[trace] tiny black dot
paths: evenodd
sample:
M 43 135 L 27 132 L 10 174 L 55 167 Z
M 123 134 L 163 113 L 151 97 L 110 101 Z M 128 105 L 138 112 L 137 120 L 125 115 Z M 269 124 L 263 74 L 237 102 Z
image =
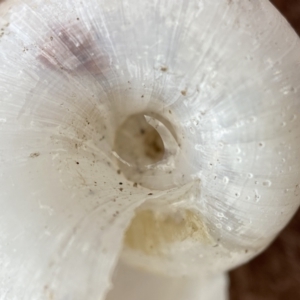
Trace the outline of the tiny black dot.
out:
M 120 182 L 118 183 L 121 185 L 124 183 Z

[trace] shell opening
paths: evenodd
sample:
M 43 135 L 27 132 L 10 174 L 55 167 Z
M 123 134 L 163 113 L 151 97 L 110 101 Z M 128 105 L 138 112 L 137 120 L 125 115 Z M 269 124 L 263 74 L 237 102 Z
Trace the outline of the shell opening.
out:
M 150 112 L 143 112 L 138 114 L 130 115 L 117 129 L 114 144 L 113 154 L 117 159 L 120 170 L 128 180 L 145 187 L 152 189 L 165 190 L 175 185 L 175 179 L 173 173 L 176 169 L 176 163 L 180 148 L 176 139 L 173 126 L 161 116 Z M 159 176 L 162 180 L 158 180 Z

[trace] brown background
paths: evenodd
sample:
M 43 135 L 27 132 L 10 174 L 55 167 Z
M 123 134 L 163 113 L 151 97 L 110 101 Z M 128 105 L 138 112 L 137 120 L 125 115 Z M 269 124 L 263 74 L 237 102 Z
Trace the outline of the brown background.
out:
M 300 300 L 300 212 L 299 210 L 289 225 L 266 251 L 248 264 L 233 271 L 230 275 L 231 282 L 230 291 L 230 300 Z M 282 13 L 300 36 L 300 0 L 270 0 Z

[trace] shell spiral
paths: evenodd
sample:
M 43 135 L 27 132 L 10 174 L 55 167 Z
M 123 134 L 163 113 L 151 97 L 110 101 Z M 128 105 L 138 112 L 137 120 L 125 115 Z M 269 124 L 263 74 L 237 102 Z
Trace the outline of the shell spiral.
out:
M 75 0 L 8 0 L 0 3 L 0 200 L 1 204 L 0 225 L 1 299 L 105 299 L 113 272 L 119 261 L 126 265 L 169 276 L 203 278 L 226 271 L 248 260 L 264 249 L 287 223 L 299 206 L 300 180 L 300 139 L 299 40 L 289 25 L 267 1 L 203 0 L 179 1 Z

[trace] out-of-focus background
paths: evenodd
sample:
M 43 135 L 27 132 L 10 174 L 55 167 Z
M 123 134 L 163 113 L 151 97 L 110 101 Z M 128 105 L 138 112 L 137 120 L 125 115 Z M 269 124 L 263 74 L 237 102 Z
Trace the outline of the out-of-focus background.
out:
M 249 263 L 231 272 L 230 275 L 231 284 L 230 289 L 230 300 L 300 300 L 300 209 L 291 222 L 270 247 L 265 252 Z M 300 0 L 270 0 L 285 17 L 293 27 L 300 37 Z M 299 58 L 300 56 L 300 48 L 299 50 Z

